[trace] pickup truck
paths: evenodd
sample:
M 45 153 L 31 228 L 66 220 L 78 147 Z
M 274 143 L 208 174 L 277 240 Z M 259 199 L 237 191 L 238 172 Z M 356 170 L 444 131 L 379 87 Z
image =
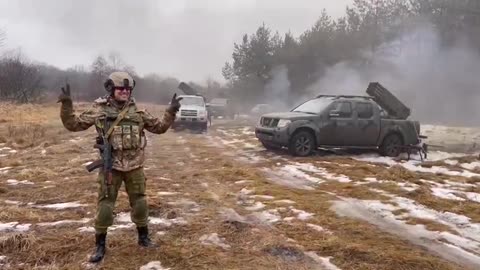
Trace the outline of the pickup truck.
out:
M 377 149 L 382 155 L 396 157 L 407 147 L 421 144 L 420 125 L 418 121 L 406 120 L 410 113 L 409 109 L 378 83 L 371 83 L 366 91 L 372 96 L 320 95 L 296 107 L 289 112 L 264 114 L 261 118 L 255 129 L 256 136 L 266 149 L 278 149 L 286 146 L 293 156 L 307 156 L 313 153 L 318 147 L 327 148 Z
M 181 107 L 177 116 L 172 125 L 172 130 L 178 130 L 182 128 L 198 129 L 203 132 L 207 131 L 208 127 L 208 113 L 206 105 L 205 100 L 202 96 L 192 95 L 178 95 L 183 99 L 180 101 Z
M 209 112 L 210 116 L 213 117 L 219 117 L 217 116 L 227 117 L 234 120 L 235 114 L 233 107 L 230 100 L 225 98 L 213 98 L 207 105 Z

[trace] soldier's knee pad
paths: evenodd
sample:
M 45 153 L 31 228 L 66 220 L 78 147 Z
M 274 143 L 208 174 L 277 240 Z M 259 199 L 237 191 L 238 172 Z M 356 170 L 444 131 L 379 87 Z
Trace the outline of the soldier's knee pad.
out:
M 95 226 L 99 228 L 107 227 L 112 225 L 113 223 L 113 204 L 107 201 L 102 202 L 98 206 L 96 218 L 95 222 Z
M 131 217 L 132 221 L 138 225 L 143 226 L 145 226 L 147 222 L 148 218 L 148 207 L 145 196 L 139 196 L 133 201 L 132 202 L 132 208 Z

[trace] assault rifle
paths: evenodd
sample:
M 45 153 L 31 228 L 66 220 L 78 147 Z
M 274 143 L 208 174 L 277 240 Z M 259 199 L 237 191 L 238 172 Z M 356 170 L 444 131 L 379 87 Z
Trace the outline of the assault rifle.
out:
M 101 159 L 95 161 L 87 165 L 86 168 L 89 173 L 98 168 L 102 168 L 104 177 L 105 192 L 105 196 L 108 197 L 108 187 L 112 185 L 112 170 L 113 164 L 112 151 L 112 147 L 109 141 L 107 132 L 110 128 L 108 124 L 108 117 L 105 117 L 104 121 L 104 125 L 102 134 L 97 137 L 95 146 L 93 147 L 100 150 Z

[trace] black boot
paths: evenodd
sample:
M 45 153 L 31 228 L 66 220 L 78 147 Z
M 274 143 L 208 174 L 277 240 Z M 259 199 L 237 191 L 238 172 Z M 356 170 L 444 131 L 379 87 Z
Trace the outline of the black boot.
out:
M 144 226 L 146 227 L 137 227 L 138 235 L 138 243 L 140 246 L 147 247 L 156 247 L 156 246 L 150 239 L 148 235 L 148 227 Z
M 89 262 L 94 263 L 100 262 L 103 258 L 105 254 L 106 246 L 105 248 L 106 240 L 106 233 L 96 233 L 95 237 L 96 241 L 96 247 L 95 251 L 91 256 L 89 260 Z

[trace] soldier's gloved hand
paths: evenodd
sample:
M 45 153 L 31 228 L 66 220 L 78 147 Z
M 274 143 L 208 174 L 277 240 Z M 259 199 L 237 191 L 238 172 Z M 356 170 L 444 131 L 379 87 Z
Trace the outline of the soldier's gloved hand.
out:
M 175 93 L 172 98 L 171 103 L 170 101 L 170 105 L 167 110 L 167 111 L 173 114 L 177 113 L 179 110 L 181 106 L 180 102 L 183 98 L 181 97 L 177 98 L 176 95 L 177 97 L 176 93 Z
M 57 103 L 62 102 L 60 103 L 68 102 L 72 102 L 70 89 L 70 85 L 68 83 L 66 86 L 66 90 L 64 87 L 61 88 L 62 92 L 59 96 L 58 99 Z

